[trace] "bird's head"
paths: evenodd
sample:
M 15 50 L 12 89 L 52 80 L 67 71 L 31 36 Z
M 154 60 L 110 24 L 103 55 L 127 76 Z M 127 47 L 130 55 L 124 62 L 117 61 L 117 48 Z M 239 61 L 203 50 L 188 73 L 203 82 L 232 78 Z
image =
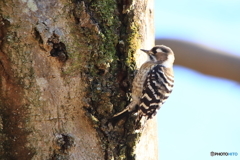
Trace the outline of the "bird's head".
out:
M 173 63 L 175 59 L 173 51 L 168 47 L 163 45 L 158 45 L 154 46 L 151 50 L 140 49 L 144 52 L 148 54 L 150 61 L 151 61 L 162 64 L 163 66 L 168 67 L 166 68 L 172 67 Z

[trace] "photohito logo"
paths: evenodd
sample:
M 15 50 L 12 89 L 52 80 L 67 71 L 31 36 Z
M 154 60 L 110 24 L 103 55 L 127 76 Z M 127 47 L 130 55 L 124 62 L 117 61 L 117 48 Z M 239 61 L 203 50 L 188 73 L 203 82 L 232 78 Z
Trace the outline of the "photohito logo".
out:
M 238 156 L 238 153 L 236 152 L 212 152 L 214 151 L 210 152 L 210 155 L 213 156 Z

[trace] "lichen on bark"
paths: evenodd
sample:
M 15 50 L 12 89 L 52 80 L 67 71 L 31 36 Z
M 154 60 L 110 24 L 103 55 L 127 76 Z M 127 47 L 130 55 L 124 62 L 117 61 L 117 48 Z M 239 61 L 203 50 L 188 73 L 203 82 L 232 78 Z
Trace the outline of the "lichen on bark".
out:
M 127 27 L 131 17 L 127 17 L 126 15 L 122 15 L 121 3 L 117 4 L 110 0 L 108 1 L 91 1 L 91 3 L 84 1 L 77 4 L 77 8 L 74 9 L 74 15 L 77 23 L 85 31 L 81 32 L 87 37 L 94 37 L 89 45 L 91 48 L 92 55 L 89 61 L 86 76 L 91 85 L 88 92 L 90 99 L 89 106 L 85 108 L 89 112 L 89 116 L 93 120 L 98 133 L 102 139 L 103 146 L 105 151 L 105 158 L 110 159 L 113 157 L 134 157 L 132 149 L 134 147 L 131 142 L 129 145 L 126 141 L 130 142 L 135 140 L 133 137 L 130 141 L 127 137 L 133 134 L 133 127 L 129 130 L 125 129 L 126 135 L 124 135 L 123 130 L 117 127 L 113 130 L 108 128 L 107 123 L 114 113 L 122 109 L 126 106 L 129 99 L 126 95 L 129 91 L 130 87 L 130 83 L 133 77 L 133 72 L 135 64 L 134 59 L 127 60 L 128 56 L 133 57 L 135 47 L 135 51 L 138 46 L 133 46 L 131 41 L 136 41 L 130 38 L 138 33 L 133 31 L 131 27 Z M 129 55 L 129 51 L 128 53 L 129 48 L 133 48 Z M 123 153 L 122 147 L 126 149 Z M 119 139 L 120 135 L 124 137 Z

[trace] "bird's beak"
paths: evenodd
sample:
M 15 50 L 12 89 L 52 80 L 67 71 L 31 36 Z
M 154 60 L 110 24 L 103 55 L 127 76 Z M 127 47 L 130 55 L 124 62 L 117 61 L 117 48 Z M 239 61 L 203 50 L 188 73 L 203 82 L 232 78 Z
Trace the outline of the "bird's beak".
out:
M 140 50 L 142 51 L 148 54 L 149 54 L 149 50 L 141 49 Z

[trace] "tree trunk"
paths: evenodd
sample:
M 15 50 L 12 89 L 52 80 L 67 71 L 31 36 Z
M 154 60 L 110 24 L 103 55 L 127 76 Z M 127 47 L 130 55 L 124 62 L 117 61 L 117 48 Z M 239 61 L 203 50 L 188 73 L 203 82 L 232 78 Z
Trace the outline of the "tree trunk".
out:
M 134 132 L 134 119 L 131 117 L 121 120 L 115 127 L 107 122 L 115 113 L 123 109 L 130 101 L 129 95 L 134 71 L 136 69 L 135 60 L 138 68 L 143 61 L 138 51 L 140 47 L 151 48 L 154 42 L 153 19 L 153 5 L 151 0 L 134 1 L 94 0 L 59 0 L 43 1 L 25 0 L 17 1 L 1 0 L 0 5 L 0 114 L 0 159 L 40 159 L 84 159 L 88 160 L 121 159 L 157 159 L 156 138 L 156 119 L 150 120 L 141 135 Z
M 164 44 L 170 46 L 174 50 L 176 54 L 175 55 L 176 59 L 175 64 L 180 65 L 196 70 L 205 74 L 223 78 L 225 78 L 236 81 L 236 82 L 240 82 L 240 74 L 236 74 L 236 70 L 240 67 L 240 57 L 223 51 L 207 47 L 203 45 L 177 40 L 171 39 L 158 39 L 160 40 L 156 40 L 156 44 Z

